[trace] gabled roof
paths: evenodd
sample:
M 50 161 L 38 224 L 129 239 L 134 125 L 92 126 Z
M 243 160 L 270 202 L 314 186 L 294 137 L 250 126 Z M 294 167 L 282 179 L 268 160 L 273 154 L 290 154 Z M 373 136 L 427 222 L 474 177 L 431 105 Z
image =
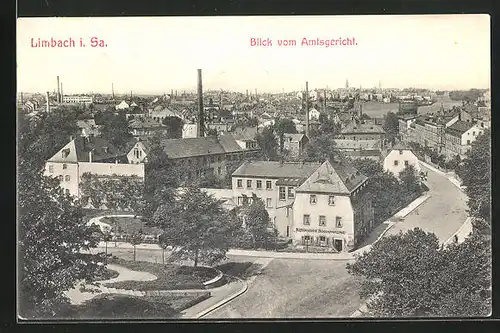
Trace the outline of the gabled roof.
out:
M 368 179 L 367 177 L 362 174 L 356 169 L 344 163 L 339 163 L 333 164 L 326 160 L 319 168 L 315 170 L 312 174 L 302 185 L 297 188 L 296 192 L 315 192 L 324 193 L 345 194 L 349 194 Z
M 334 143 L 335 142 L 338 149 L 353 149 L 357 148 L 370 149 L 378 149 L 381 145 L 381 144 L 380 140 L 360 140 L 340 139 L 334 139 Z
M 245 176 L 269 178 L 276 178 L 299 179 L 301 180 L 306 178 L 320 166 L 320 163 L 285 162 L 283 163 L 275 161 L 250 161 L 242 164 L 239 168 L 235 170 L 232 176 Z
M 152 119 L 147 118 L 143 119 L 139 119 L 135 118 L 129 123 L 128 127 L 130 128 L 134 128 L 138 129 L 143 128 L 163 127 L 164 126 L 160 123 Z
M 235 139 L 240 140 L 254 140 L 256 135 L 258 132 L 258 127 L 243 127 L 237 126 L 232 133 L 231 133 Z
M 459 120 L 452 124 L 451 126 L 447 127 L 445 131 L 451 133 L 463 134 L 474 126 L 474 123 L 470 122 L 467 122 Z
M 106 140 L 98 137 L 92 137 L 86 138 L 82 137 L 78 137 L 70 142 L 57 153 L 48 160 L 52 162 L 89 162 L 89 152 L 92 152 L 92 162 L 96 162 L 119 157 L 126 155 L 122 152 L 121 152 L 113 145 Z
M 342 134 L 349 134 L 366 133 L 381 134 L 385 134 L 385 131 L 378 125 L 366 123 L 358 123 L 355 121 L 353 121 L 348 124 L 341 131 Z
M 302 134 L 284 133 L 284 138 L 291 138 L 292 140 L 292 142 L 300 142 L 303 138 L 306 135 Z

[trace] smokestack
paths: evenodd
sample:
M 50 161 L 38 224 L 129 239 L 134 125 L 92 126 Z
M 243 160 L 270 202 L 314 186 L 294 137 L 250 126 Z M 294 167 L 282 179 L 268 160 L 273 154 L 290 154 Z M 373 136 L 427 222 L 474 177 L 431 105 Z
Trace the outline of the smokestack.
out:
M 203 102 L 203 98 L 202 77 L 202 71 L 203 70 L 199 69 L 197 70 L 198 74 L 198 83 L 197 87 L 198 101 L 198 120 L 197 133 L 197 137 L 201 137 L 204 136 L 204 117 Z
M 308 87 L 308 83 L 306 80 L 306 88 L 305 99 L 306 117 L 306 135 L 308 138 L 309 134 L 309 94 Z
M 63 90 L 63 83 L 61 82 L 60 86 L 61 84 L 61 104 L 64 100 L 63 96 L 64 98 Z
M 249 95 L 248 88 L 246 91 L 246 96 L 248 100 Z
M 114 90 L 114 85 L 112 82 L 112 99 L 114 100 L 115 99 Z
M 221 111 L 223 107 L 222 98 L 222 91 L 220 92 L 219 101 L 219 108 Z
M 326 99 L 326 90 L 324 90 L 323 99 L 324 108 L 324 112 L 326 112 L 326 104 L 327 106 Z
M 60 89 L 60 83 L 59 76 L 57 76 L 57 98 L 56 96 L 57 102 L 61 103 L 59 102 L 61 102 Z
M 50 112 L 50 106 L 49 97 L 49 93 L 47 90 L 46 95 L 46 101 L 47 113 Z M 21 94 L 21 101 L 22 99 L 22 92 Z
M 130 97 L 132 100 L 132 89 L 130 93 Z
M 21 102 L 21 106 L 25 105 L 24 104 L 23 99 L 23 92 L 21 92 L 20 97 Z

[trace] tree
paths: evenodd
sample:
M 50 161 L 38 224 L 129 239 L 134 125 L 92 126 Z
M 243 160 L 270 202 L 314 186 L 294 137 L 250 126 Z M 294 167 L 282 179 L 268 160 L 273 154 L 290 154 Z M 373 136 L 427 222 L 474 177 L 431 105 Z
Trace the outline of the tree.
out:
M 469 214 L 478 220 L 476 224 L 479 226 L 486 222 L 485 226 L 489 228 L 491 224 L 491 134 L 491 130 L 487 129 L 484 133 L 478 136 L 476 140 L 472 143 L 471 148 L 466 154 L 465 158 L 457 171 L 457 174 L 466 188 L 465 192 L 468 197 Z
M 114 145 L 119 148 L 124 148 L 129 141 L 132 137 L 129 131 L 128 122 L 124 115 L 120 114 L 116 115 L 112 113 L 107 113 L 102 116 L 102 124 L 100 129 L 101 137 L 112 143 Z
M 47 120 L 46 126 L 38 120 L 29 120 L 20 115 L 18 129 L 18 219 L 18 268 L 19 302 L 20 315 L 25 318 L 51 317 L 56 315 L 60 307 L 67 305 L 69 301 L 64 292 L 78 285 L 80 281 L 90 282 L 105 269 L 98 263 L 105 263 L 104 253 L 94 254 L 86 254 L 81 252 L 96 246 L 99 240 L 97 236 L 99 232 L 95 226 L 88 226 L 84 220 L 81 207 L 59 187 L 59 180 L 42 176 L 42 170 L 45 160 L 53 155 L 52 150 L 60 149 L 60 145 L 66 144 L 69 138 L 65 136 L 73 127 L 64 114 L 60 114 L 56 112 L 42 117 L 40 121 Z M 50 143 L 57 143 L 59 146 L 44 146 Z
M 210 137 L 215 137 L 219 134 L 218 133 L 216 129 L 210 129 L 207 131 L 207 135 L 205 136 Z
M 133 245 L 134 250 L 133 255 L 133 260 L 136 261 L 136 246 L 142 243 L 143 237 L 141 232 L 135 232 L 128 237 L 128 242 Z
M 361 286 L 360 297 L 368 299 L 367 306 L 372 316 L 396 317 L 429 316 L 483 316 L 489 313 L 491 306 L 491 252 L 489 244 L 484 239 L 473 234 L 462 243 L 441 247 L 435 235 L 416 228 L 407 232 L 383 238 L 373 246 L 369 252 L 357 257 L 353 264 L 347 264 L 347 269 L 351 274 L 365 278 Z
M 175 257 L 179 259 L 193 259 L 195 268 L 199 261 L 211 265 L 219 262 L 224 259 L 229 246 L 229 240 L 227 236 L 231 233 L 231 228 L 233 224 L 230 222 L 228 213 L 222 208 L 222 202 L 208 195 L 197 187 L 191 186 L 183 189 L 182 193 L 177 193 L 174 201 L 162 204 L 155 213 L 152 220 L 152 224 L 161 228 L 165 236 L 163 241 L 168 244 L 175 247 L 179 247 L 179 251 L 175 252 Z
M 105 230 L 105 231 L 102 232 L 103 241 L 105 242 L 105 253 L 107 257 L 108 251 L 108 242 L 112 240 L 112 235 L 110 231 Z
M 337 135 L 340 131 L 340 127 L 331 119 L 329 118 L 327 114 L 321 112 L 318 120 L 320 123 L 318 130 L 311 130 L 311 137 L 320 136 L 318 135 L 327 134 L 333 136 Z
M 381 164 L 375 161 L 370 159 L 365 158 L 363 159 L 356 159 L 351 162 L 353 162 L 353 166 L 364 175 L 370 178 L 378 174 L 380 174 L 384 172 L 383 168 Z
M 395 139 L 399 133 L 399 122 L 397 116 L 392 112 L 388 112 L 385 117 L 383 128 L 387 135 L 387 139 L 394 145 Z
M 162 122 L 167 128 L 167 135 L 169 139 L 178 138 L 182 138 L 183 121 L 179 117 L 173 116 L 168 116 L 170 117 L 165 117 Z
M 303 160 L 310 162 L 323 162 L 326 160 L 335 161 L 340 159 L 340 155 L 337 149 L 335 148 L 336 144 L 332 136 L 327 134 L 323 134 L 310 140 L 306 146 L 304 152 Z
M 399 178 L 402 184 L 404 193 L 411 197 L 417 194 L 421 194 L 421 188 L 418 173 L 413 165 L 407 165 L 399 174 Z
M 255 138 L 258 144 L 261 149 L 262 157 L 263 158 L 269 161 L 274 161 L 278 160 L 278 143 L 275 136 L 274 131 L 270 128 L 266 127 L 259 133 L 257 133 Z
M 272 235 L 270 231 L 272 227 L 271 221 L 268 213 L 262 200 L 254 195 L 252 201 L 252 203 L 244 207 L 242 214 L 243 214 L 243 219 L 246 230 L 249 232 L 252 238 L 253 247 L 255 248 L 260 245 L 261 246 L 267 242 Z
M 287 133 L 294 134 L 298 132 L 294 123 L 291 119 L 283 118 L 282 119 L 278 119 L 273 127 L 279 142 L 280 153 L 284 152 L 283 151 L 284 134 Z

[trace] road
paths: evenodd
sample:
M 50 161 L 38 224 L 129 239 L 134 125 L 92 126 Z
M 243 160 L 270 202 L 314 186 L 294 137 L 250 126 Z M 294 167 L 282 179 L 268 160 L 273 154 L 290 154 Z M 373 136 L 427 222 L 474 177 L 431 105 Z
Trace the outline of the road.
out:
M 403 221 L 396 224 L 388 231 L 386 235 L 392 235 L 418 227 L 426 231 L 432 232 L 436 234 L 440 241 L 444 242 L 450 237 L 460 228 L 467 218 L 467 196 L 462 192 L 443 175 L 428 169 L 422 166 L 422 171 L 428 171 L 428 178 L 426 183 L 429 188 L 429 193 L 431 197 L 406 217 Z

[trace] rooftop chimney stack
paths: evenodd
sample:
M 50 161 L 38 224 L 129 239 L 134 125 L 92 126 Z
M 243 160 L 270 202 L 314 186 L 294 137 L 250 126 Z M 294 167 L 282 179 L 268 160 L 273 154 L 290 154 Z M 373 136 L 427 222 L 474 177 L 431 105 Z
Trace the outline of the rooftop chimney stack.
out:
M 59 104 L 61 102 L 60 87 L 60 83 L 59 76 L 57 76 L 57 94 L 56 99 Z
M 50 106 L 49 97 L 49 93 L 47 90 L 46 95 L 46 103 L 47 113 L 50 112 Z M 21 94 L 21 101 L 22 99 L 22 92 Z
M 308 83 L 306 80 L 306 86 L 305 99 L 306 117 L 306 135 L 308 138 L 309 134 L 309 94 L 308 87 Z
M 197 70 L 198 74 L 197 94 L 198 100 L 198 116 L 197 137 L 201 137 L 204 136 L 204 118 L 203 101 L 203 97 L 202 76 L 202 71 L 203 70 L 199 69 Z

